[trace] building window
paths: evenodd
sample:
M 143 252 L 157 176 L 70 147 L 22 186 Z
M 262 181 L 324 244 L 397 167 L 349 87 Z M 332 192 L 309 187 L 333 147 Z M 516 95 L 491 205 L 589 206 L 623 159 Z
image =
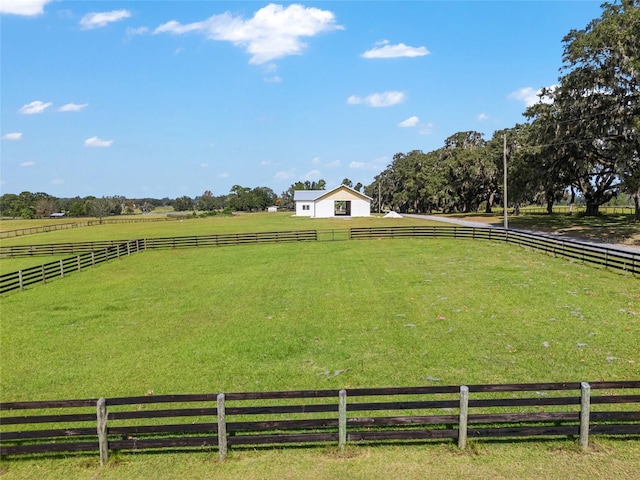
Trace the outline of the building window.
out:
M 309 211 L 307 210 L 310 210 L 310 205 L 302 205 L 302 209 L 303 211 L 305 210 Z

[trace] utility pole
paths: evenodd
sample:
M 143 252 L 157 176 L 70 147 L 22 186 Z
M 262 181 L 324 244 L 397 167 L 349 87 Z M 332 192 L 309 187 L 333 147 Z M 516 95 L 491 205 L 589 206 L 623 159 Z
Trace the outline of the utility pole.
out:
M 504 222 L 504 226 L 505 232 L 508 228 L 507 197 L 507 151 L 506 134 L 503 134 L 503 167 L 504 171 L 503 180 L 504 186 L 503 190 L 504 190 L 503 201 L 504 209 L 503 207 Z

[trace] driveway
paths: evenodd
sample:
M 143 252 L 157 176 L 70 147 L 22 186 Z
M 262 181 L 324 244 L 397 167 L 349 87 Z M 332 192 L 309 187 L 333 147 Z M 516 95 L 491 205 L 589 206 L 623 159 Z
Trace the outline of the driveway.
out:
M 625 251 L 637 254 L 640 252 L 640 247 L 600 242 L 595 242 L 568 236 L 557 235 L 552 233 L 530 230 L 509 228 L 510 231 L 529 233 L 533 233 L 541 236 L 581 243 L 596 247 Z M 403 217 L 422 219 L 453 224 L 463 226 L 479 228 L 503 229 L 502 225 L 489 224 L 480 222 L 475 222 L 456 218 L 433 215 L 402 214 Z

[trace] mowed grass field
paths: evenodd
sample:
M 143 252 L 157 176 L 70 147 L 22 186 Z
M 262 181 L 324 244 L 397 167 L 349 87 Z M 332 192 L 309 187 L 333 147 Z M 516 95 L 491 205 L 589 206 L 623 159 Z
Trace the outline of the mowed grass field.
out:
M 133 222 L 137 219 L 146 220 L 148 216 L 123 216 L 118 219 L 124 223 L 106 224 L 56 230 L 34 234 L 16 236 L 12 234 L 1 239 L 0 244 L 4 246 L 112 240 L 127 240 L 147 238 L 226 234 L 233 233 L 311 230 L 318 230 L 322 239 L 347 238 L 347 229 L 354 227 L 367 227 L 440 224 L 421 219 L 405 218 L 384 218 L 378 215 L 364 218 L 315 219 L 295 216 L 288 212 L 280 213 L 258 213 L 175 220 L 149 221 Z M 69 256 L 62 256 L 7 258 L 0 259 L 0 273 L 12 272 Z M 60 220 L 41 219 L 43 220 L 0 220 L 0 231 L 7 232 L 25 228 L 38 227 L 67 223 L 73 219 Z
M 1 401 L 34 400 L 154 394 L 418 385 L 638 379 L 640 357 L 640 280 L 500 243 L 467 240 L 397 239 L 241 246 L 144 252 L 1 297 Z M 594 439 L 589 453 L 578 452 L 571 440 L 506 443 L 479 442 L 468 452 L 459 452 L 450 444 L 350 447 L 343 455 L 332 448 L 237 451 L 221 464 L 214 453 L 164 454 L 124 454 L 100 469 L 94 456 L 47 459 L 26 459 L 0 463 L 3 478 L 399 478 L 449 477 L 490 478 L 530 478 L 570 476 L 577 478 L 633 478 L 637 472 L 640 441 Z

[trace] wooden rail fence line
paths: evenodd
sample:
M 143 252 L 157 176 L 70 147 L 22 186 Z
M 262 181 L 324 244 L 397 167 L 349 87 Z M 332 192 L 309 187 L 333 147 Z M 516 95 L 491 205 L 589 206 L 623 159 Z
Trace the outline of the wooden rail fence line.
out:
M 478 239 L 503 241 L 520 246 L 542 251 L 555 257 L 562 257 L 590 264 L 627 272 L 636 275 L 640 274 L 640 251 L 636 252 L 608 246 L 600 246 L 578 241 L 557 238 L 547 235 L 488 227 L 482 228 L 459 226 L 401 226 L 399 227 L 366 227 L 350 229 L 350 239 L 402 238 L 413 237 L 433 237 Z
M 63 223 L 55 223 L 46 225 L 22 228 L 23 229 L 6 230 L 0 231 L 0 238 L 7 238 L 47 232 L 66 229 L 99 225 L 129 223 L 140 223 L 174 221 L 181 219 L 190 218 L 190 216 L 185 217 L 168 215 L 165 217 L 143 218 L 127 218 L 127 214 L 119 218 L 106 218 L 93 220 L 89 220 Z
M 0 258 L 13 258 L 33 256 L 58 255 L 84 253 L 103 249 L 133 241 L 141 242 L 148 249 L 190 248 L 204 246 L 221 246 L 260 243 L 275 243 L 305 241 L 316 241 L 319 233 L 315 230 L 303 230 L 301 231 L 287 231 L 225 234 L 140 239 L 136 240 L 110 240 L 86 242 L 77 242 L 7 246 L 0 246 Z
M 0 257 L 7 258 L 43 255 L 50 255 L 85 252 L 76 256 L 15 272 L 0 275 L 0 294 L 19 289 L 31 284 L 40 283 L 81 269 L 122 255 L 149 249 L 165 249 L 283 242 L 317 241 L 321 238 L 317 230 L 247 233 L 123 240 L 0 247 Z M 601 247 L 581 242 L 554 238 L 549 236 L 509 230 L 458 226 L 406 226 L 402 227 L 369 227 L 349 229 L 344 237 L 339 238 L 358 240 L 367 239 L 423 237 L 504 241 L 524 247 L 542 251 L 555 257 L 562 257 L 636 275 L 640 274 L 640 253 L 611 247 Z M 334 230 L 330 236 L 322 236 L 327 240 L 337 240 Z
M 236 245 L 262 243 L 279 243 L 317 240 L 317 230 L 305 231 L 264 232 L 244 234 L 227 234 L 203 236 L 194 236 L 94 242 L 36 245 L 12 247 L 0 247 L 0 257 L 16 257 L 77 253 L 79 255 L 14 272 L 0 275 L 0 294 L 16 290 L 23 290 L 26 286 L 51 280 L 115 258 L 121 258 L 143 250 L 152 249 L 190 248 L 195 247 Z
M 70 273 L 77 272 L 89 267 L 93 267 L 101 263 L 133 254 L 132 253 L 139 252 L 144 246 L 142 242 L 138 240 L 134 240 L 119 244 L 115 244 L 103 249 L 87 252 L 83 254 L 56 261 L 10 273 L 0 275 L 0 294 L 19 289 L 22 290 L 27 286 L 39 283 L 45 283 L 49 280 L 60 277 L 61 278 Z
M 640 379 L 631 381 L 433 386 L 204 394 L 168 395 L 69 400 L 0 403 L 0 457 L 67 452 L 98 452 L 101 464 L 107 463 L 110 451 L 147 451 L 159 449 L 197 449 L 216 450 L 222 460 L 230 448 L 264 445 L 334 444 L 343 449 L 347 443 L 438 441 L 456 441 L 460 449 L 466 448 L 468 440 L 485 438 L 576 437 L 585 450 L 592 434 L 640 438 Z

